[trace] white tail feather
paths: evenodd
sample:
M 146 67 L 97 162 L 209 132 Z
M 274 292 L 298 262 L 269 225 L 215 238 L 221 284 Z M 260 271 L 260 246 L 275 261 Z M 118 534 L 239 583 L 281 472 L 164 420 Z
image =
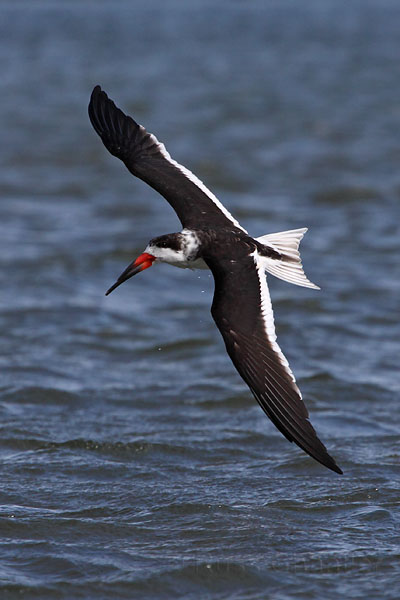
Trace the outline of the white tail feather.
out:
M 281 259 L 276 259 L 260 256 L 264 269 L 276 277 L 293 284 L 314 289 L 321 289 L 309 280 L 306 276 L 303 270 L 300 254 L 298 249 L 300 242 L 307 231 L 307 227 L 299 229 L 265 235 L 255 239 L 266 246 L 270 247 L 285 256 Z M 289 260 L 284 260 L 286 256 Z

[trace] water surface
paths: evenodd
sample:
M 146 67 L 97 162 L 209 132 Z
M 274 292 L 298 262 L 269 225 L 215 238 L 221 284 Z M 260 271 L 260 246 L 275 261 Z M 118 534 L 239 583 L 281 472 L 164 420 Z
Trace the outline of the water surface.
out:
M 0 588 L 3 599 L 110 598 L 276 599 L 397 598 L 399 577 L 399 336 L 400 251 L 399 96 L 400 9 L 396 2 L 309 2 L 304 6 L 286 0 L 266 3 L 59 2 L 2 3 L 0 29 L 2 139 L 1 150 L 0 254 L 1 388 Z M 101 84 L 115 101 L 163 140 L 174 157 L 196 173 L 253 235 L 306 226 L 310 229 L 302 243 L 305 271 L 323 290 L 317 293 L 269 278 L 279 341 L 298 379 L 317 431 L 345 473 L 341 478 L 317 464 L 281 436 L 266 418 L 231 365 L 209 312 L 214 285 L 209 274 L 162 267 L 150 269 L 105 298 L 103 293 L 152 236 L 179 230 L 179 222 L 167 203 L 108 154 L 90 126 L 86 111 L 93 85 Z

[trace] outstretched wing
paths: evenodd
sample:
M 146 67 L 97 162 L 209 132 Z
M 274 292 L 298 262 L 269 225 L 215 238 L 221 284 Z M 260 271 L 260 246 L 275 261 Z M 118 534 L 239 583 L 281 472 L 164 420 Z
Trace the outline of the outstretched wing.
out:
M 342 472 L 319 439 L 309 420 L 308 412 L 287 361 L 276 341 L 273 313 L 264 268 L 257 261 L 251 254 L 243 261 L 222 263 L 216 259 L 205 260 L 214 274 L 215 284 L 215 292 L 211 313 L 224 339 L 227 351 L 236 368 L 269 418 L 288 440 L 294 442 L 312 457 L 330 469 L 338 473 Z
M 164 146 L 154 135 L 147 132 L 144 127 L 122 112 L 99 86 L 96 86 L 92 93 L 88 109 L 90 121 L 106 147 L 111 153 L 123 161 L 131 173 L 144 181 L 165 197 L 177 214 L 183 226 L 189 228 L 201 228 L 209 225 L 211 220 L 214 227 L 227 227 L 245 231 L 220 202 L 194 174 L 171 158 Z

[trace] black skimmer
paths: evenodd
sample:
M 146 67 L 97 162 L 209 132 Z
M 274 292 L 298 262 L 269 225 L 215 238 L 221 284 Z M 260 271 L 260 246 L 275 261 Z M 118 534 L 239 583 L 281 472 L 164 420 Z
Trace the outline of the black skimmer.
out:
M 164 145 L 131 118 L 121 111 L 100 87 L 96 86 L 92 93 L 88 111 L 91 123 L 110 153 L 122 160 L 131 173 L 144 181 L 160 193 L 174 209 L 183 227 L 182 231 L 165 235 L 152 239 L 141 255 L 129 265 L 107 292 L 107 295 L 123 282 L 157 262 L 164 262 L 182 268 L 209 268 L 214 276 L 215 290 L 211 311 L 214 320 L 223 337 L 228 355 L 264 411 L 278 429 L 289 441 L 294 442 L 313 458 L 337 473 L 343 473 L 317 436 L 289 365 L 276 340 L 273 312 L 265 272 L 297 285 L 318 289 L 304 274 L 298 247 L 306 229 L 299 229 L 253 238 L 194 174 L 171 158 Z

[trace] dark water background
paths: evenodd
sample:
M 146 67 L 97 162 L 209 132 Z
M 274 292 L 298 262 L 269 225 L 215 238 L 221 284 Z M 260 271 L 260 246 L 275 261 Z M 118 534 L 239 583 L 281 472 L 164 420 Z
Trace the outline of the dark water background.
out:
M 400 114 L 400 4 L 396 1 L 311 1 L 283 2 L 1 2 L 0 7 L 1 138 L 0 217 L 1 425 L 0 448 L 0 594 L 2 599 L 125 599 L 140 598 L 275 599 L 398 598 L 400 586 L 399 474 Z M 164 141 L 172 155 L 202 178 L 253 235 L 306 226 L 310 228 L 302 244 L 306 273 L 323 288 L 317 293 L 269 278 L 280 344 L 291 363 L 320 436 L 345 472 L 342 478 L 324 469 L 287 441 L 270 424 L 232 367 L 209 312 L 213 286 L 210 275 L 159 266 L 128 282 L 107 299 L 103 293 L 152 236 L 180 229 L 175 214 L 161 197 L 133 177 L 104 148 L 88 123 L 87 104 L 92 87 L 99 83 L 123 107 Z

